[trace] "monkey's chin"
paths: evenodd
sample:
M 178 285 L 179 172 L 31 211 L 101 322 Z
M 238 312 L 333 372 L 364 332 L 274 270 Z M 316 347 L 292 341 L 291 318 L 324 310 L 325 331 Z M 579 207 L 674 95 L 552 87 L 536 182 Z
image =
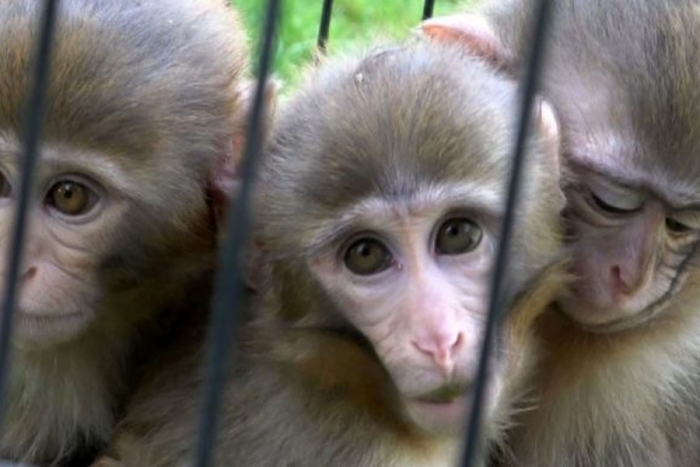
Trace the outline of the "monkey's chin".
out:
M 16 322 L 15 337 L 21 341 L 27 343 L 35 343 L 43 345 L 49 345 L 58 344 L 73 340 L 88 326 L 91 321 L 91 314 L 83 312 L 51 313 L 30 312 L 23 310 L 18 310 L 14 321 Z
M 447 401 L 440 402 L 418 399 L 407 399 L 405 403 L 408 414 L 410 418 L 418 427 L 427 432 L 432 434 L 444 436 L 460 436 L 464 428 L 467 415 L 471 405 L 471 397 L 466 394 Z

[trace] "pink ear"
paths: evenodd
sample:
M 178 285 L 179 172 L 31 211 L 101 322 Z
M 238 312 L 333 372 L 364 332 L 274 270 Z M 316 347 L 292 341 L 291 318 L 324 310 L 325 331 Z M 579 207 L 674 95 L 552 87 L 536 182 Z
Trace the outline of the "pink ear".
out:
M 501 42 L 486 19 L 480 15 L 464 13 L 432 18 L 423 22 L 420 27 L 423 34 L 432 39 L 463 46 L 468 52 L 495 64 L 502 64 L 504 52 Z
M 232 151 L 224 151 L 222 150 L 217 159 L 209 178 L 207 193 L 209 201 L 209 208 L 211 213 L 213 225 L 219 234 L 223 234 L 223 221 L 231 199 L 234 199 L 238 192 L 240 183 L 239 167 L 233 156 Z
M 255 80 L 243 80 L 237 87 L 238 101 L 240 108 L 239 117 L 231 130 L 230 146 L 222 150 L 209 177 L 209 197 L 216 227 L 222 233 L 220 228 L 222 224 L 224 214 L 231 199 L 234 199 L 238 192 L 240 183 L 240 168 L 246 143 L 246 131 L 257 83 Z M 280 82 L 276 78 L 271 78 L 265 83 L 264 96 L 264 111 L 262 124 L 262 141 L 266 140 L 275 109 Z
M 554 108 L 550 105 L 548 101 L 540 97 L 535 108 L 535 122 L 545 141 L 546 147 L 547 157 L 553 168 L 559 169 L 560 161 L 560 145 L 561 141 L 559 123 Z
M 240 164 L 240 158 L 242 158 L 246 143 L 245 136 L 245 132 L 253 102 L 257 84 L 257 80 L 245 80 L 238 84 L 237 91 L 239 98 L 239 102 L 242 108 L 241 113 L 242 117 L 239 128 L 236 128 L 233 133 L 233 146 L 234 154 L 237 159 L 237 164 Z M 263 106 L 264 110 L 262 126 L 263 134 L 263 140 L 266 136 L 275 112 L 279 91 L 282 85 L 280 80 L 274 77 L 269 77 L 265 83 L 264 94 L 264 102 Z

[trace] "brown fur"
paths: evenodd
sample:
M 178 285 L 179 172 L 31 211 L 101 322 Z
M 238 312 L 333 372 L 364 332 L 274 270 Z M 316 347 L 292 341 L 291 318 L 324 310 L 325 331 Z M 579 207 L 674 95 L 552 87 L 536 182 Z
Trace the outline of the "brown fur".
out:
M 697 232 L 680 250 L 684 257 L 665 271 L 679 286 L 667 291 L 663 308 L 635 327 L 603 334 L 588 333 L 554 309 L 541 319 L 545 358 L 533 380 L 536 386 L 528 397 L 509 440 L 510 450 L 503 464 L 533 467 L 691 467 L 700 464 L 700 342 L 698 240 Z M 652 2 L 641 0 L 556 0 L 548 43 L 548 59 L 543 73 L 542 92 L 552 101 L 561 117 L 564 147 L 572 167 L 585 155 L 607 160 L 637 188 L 671 206 L 667 195 L 680 186 L 688 193 L 685 205 L 697 206 L 699 197 L 700 99 L 700 11 L 695 1 Z M 488 2 L 482 12 L 494 35 L 487 43 L 500 45 L 496 54 L 503 71 L 521 73 L 529 49 L 535 0 L 508 0 Z M 665 233 L 660 233 L 654 253 L 666 260 Z M 569 193 L 586 192 L 575 176 L 566 182 Z M 458 34 L 440 34 L 436 39 L 461 42 Z M 475 37 L 466 29 L 466 45 L 474 54 L 480 51 L 470 45 Z
M 376 51 L 359 59 L 337 61 L 321 68 L 283 111 L 266 152 L 256 204 L 255 243 L 264 279 L 259 284 L 260 294 L 251 305 L 258 319 L 244 329 L 242 346 L 231 358 L 233 362 L 222 408 L 215 465 L 278 466 L 447 466 L 455 463 L 460 447 L 460 437 L 431 435 L 417 428 L 406 414 L 395 383 L 371 342 L 349 323 L 344 309 L 314 275 L 311 263 L 326 253 L 316 242 L 319 228 L 337 229 L 339 213 L 360 200 L 376 195 L 399 203 L 421 193 L 422 188 L 436 197 L 447 184 L 472 182 L 503 188 L 514 129 L 515 84 L 492 74 L 485 65 L 451 50 L 424 44 L 413 44 Z M 532 216 L 520 216 L 509 284 L 508 300 L 521 297 L 509 314 L 494 373 L 504 377 L 507 395 L 520 391 L 518 378 L 526 372 L 534 352 L 530 330 L 532 321 L 546 307 L 565 280 L 560 261 L 558 221 L 564 198 L 557 188 L 557 172 L 549 170 L 557 149 L 542 136 L 531 140 L 530 178 L 523 195 L 523 210 Z M 157 358 L 119 426 L 114 444 L 97 466 L 185 466 L 191 461 L 199 404 L 192 392 L 201 385 L 202 332 L 189 330 Z M 508 400 L 500 401 L 496 415 L 488 420 L 490 439 L 497 440 L 497 425 L 506 424 Z
M 209 293 L 207 283 L 213 267 L 216 236 L 208 192 L 215 189 L 212 174 L 234 163 L 232 136 L 242 125 L 242 105 L 237 87 L 246 68 L 246 45 L 237 14 L 218 0 L 183 2 L 176 0 L 65 0 L 60 3 L 48 94 L 41 154 L 60 153 L 71 163 L 72 152 L 107 154 L 128 178 L 134 189 L 123 194 L 130 209 L 119 226 L 98 233 L 84 232 L 74 243 L 94 251 L 94 267 L 80 273 L 95 278 L 106 291 L 89 327 L 69 341 L 45 344 L 15 339 L 5 422 L 0 435 L 0 457 L 42 465 L 60 465 L 79 453 L 107 442 L 139 355 L 174 315 L 187 308 L 193 296 Z M 40 1 L 12 0 L 0 4 L 0 140 L 20 150 L 25 100 L 29 89 L 32 54 L 38 34 Z M 8 237 L 5 226 L 0 244 L 5 249 Z M 54 293 L 48 283 L 47 295 Z

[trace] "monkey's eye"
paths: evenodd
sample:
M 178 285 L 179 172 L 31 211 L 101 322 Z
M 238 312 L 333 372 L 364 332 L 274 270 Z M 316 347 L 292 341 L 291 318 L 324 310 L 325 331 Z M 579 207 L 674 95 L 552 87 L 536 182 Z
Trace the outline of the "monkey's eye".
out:
M 599 209 L 608 213 L 615 214 L 626 214 L 635 211 L 637 209 L 626 209 L 617 207 L 610 204 L 606 202 L 602 199 L 591 192 L 592 199 L 595 204 Z
M 64 180 L 56 183 L 52 186 L 46 196 L 45 201 L 49 206 L 63 214 L 70 216 L 79 216 L 88 212 L 94 205 L 96 201 L 94 193 L 86 186 L 80 183 L 68 180 Z
M 589 189 L 590 198 L 592 203 L 598 210 L 608 214 L 616 214 L 620 215 L 633 213 L 641 209 L 644 203 L 644 199 L 641 194 L 635 193 L 617 193 L 612 190 L 600 188 L 595 191 Z
M 344 257 L 345 266 L 353 273 L 357 275 L 374 275 L 387 269 L 391 266 L 392 260 L 392 256 L 386 247 L 380 241 L 370 238 L 363 238 L 356 241 L 349 246 L 345 252 Z
M 469 219 L 465 218 L 453 218 L 447 220 L 439 227 L 436 238 L 436 250 L 439 254 L 450 255 L 456 255 L 466 253 L 475 249 L 479 244 L 483 235 L 483 231 L 476 223 Z
M 665 222 L 667 229 L 673 233 L 678 234 L 684 234 L 688 233 L 693 230 L 691 227 L 671 218 L 666 218 Z
M 10 196 L 12 189 L 11 191 L 11 186 L 5 175 L 1 172 L 0 173 L 0 198 L 5 198 Z

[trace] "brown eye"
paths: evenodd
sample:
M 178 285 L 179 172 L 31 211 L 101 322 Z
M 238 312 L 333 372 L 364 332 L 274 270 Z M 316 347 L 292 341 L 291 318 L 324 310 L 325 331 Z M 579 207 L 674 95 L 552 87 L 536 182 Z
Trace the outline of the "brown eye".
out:
M 383 244 L 375 239 L 365 238 L 354 242 L 346 251 L 344 257 L 344 262 L 347 268 L 353 273 L 357 275 L 369 275 L 376 274 L 385 270 L 390 267 L 392 258 L 391 254 Z
M 478 225 L 469 219 L 465 218 L 456 218 L 448 220 L 441 225 L 437 233 L 436 244 L 436 250 L 439 254 L 452 255 L 456 255 L 466 253 L 475 249 L 480 243 L 482 236 L 482 230 Z
M 0 173 L 0 198 L 9 197 L 11 193 L 11 187 L 5 175 L 1 172 Z
M 46 198 L 46 202 L 52 207 L 62 213 L 71 216 L 77 216 L 86 213 L 93 205 L 92 193 L 85 185 L 71 181 L 61 181 L 52 186 Z
M 679 234 L 684 234 L 690 232 L 692 228 L 671 218 L 666 218 L 665 222 L 668 230 L 674 233 Z

